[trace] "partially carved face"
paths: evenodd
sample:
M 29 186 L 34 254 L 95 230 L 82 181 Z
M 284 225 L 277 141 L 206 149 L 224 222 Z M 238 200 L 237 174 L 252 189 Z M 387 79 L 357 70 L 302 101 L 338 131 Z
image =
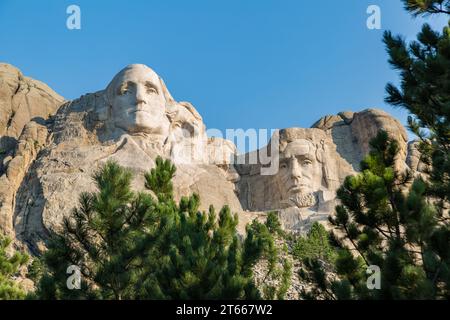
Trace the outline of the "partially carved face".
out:
M 280 165 L 278 174 L 276 176 L 280 190 L 283 203 L 294 205 L 301 207 L 307 207 L 312 206 L 317 202 L 314 194 L 315 188 L 315 182 L 320 175 L 320 167 L 316 155 L 316 148 L 314 144 L 308 140 L 299 139 L 289 143 L 280 154 Z
M 166 115 L 166 100 L 164 95 L 161 81 L 158 75 L 152 70 L 144 65 L 131 65 L 122 70 L 113 80 L 108 87 L 109 98 L 111 106 L 111 115 L 114 125 L 130 133 L 134 133 L 143 132 L 157 134 L 167 134 L 169 126 L 169 121 Z

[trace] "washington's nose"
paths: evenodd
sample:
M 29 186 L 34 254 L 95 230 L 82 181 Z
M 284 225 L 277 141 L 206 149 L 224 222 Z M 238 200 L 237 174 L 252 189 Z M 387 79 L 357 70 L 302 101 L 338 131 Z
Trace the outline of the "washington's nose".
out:
M 136 92 L 136 105 L 143 104 L 147 103 L 146 102 L 143 90 L 139 88 L 138 88 Z

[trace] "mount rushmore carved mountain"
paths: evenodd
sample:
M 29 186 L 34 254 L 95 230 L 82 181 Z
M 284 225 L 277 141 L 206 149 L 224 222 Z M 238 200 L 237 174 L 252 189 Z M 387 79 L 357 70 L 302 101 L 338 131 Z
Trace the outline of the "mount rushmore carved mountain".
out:
M 136 190 L 144 189 L 143 173 L 154 167 L 157 155 L 171 159 L 177 167 L 174 185 L 176 198 L 196 192 L 200 195 L 202 211 L 212 205 L 219 207 L 227 204 L 239 217 L 239 230 L 243 233 L 245 224 L 256 218 L 264 219 L 268 211 L 277 211 L 285 229 L 302 233 L 315 221 L 324 221 L 335 210 L 335 192 L 346 176 L 358 172 L 360 162 L 369 149 L 369 142 L 380 129 L 384 129 L 399 142 L 401 152 L 396 164 L 401 168 L 418 169 L 418 159 L 412 142 L 408 144 L 406 131 L 398 121 L 383 111 L 371 108 L 360 112 L 342 112 L 337 115 L 323 117 L 310 128 L 289 128 L 276 131 L 267 146 L 245 155 L 238 155 L 233 142 L 224 139 L 208 137 L 202 117 L 190 103 L 175 101 L 162 79 L 149 67 L 139 64 L 129 65 L 119 72 L 105 89 L 84 95 L 72 101 L 65 100 L 43 83 L 26 77 L 16 68 L 7 64 L 0 64 L 0 231 L 15 237 L 17 243 L 26 245 L 32 252 L 42 251 L 50 232 L 59 231 L 64 217 L 69 215 L 78 202 L 78 195 L 83 191 L 92 191 L 94 187 L 91 176 L 103 164 L 111 158 L 136 173 L 133 185 Z M 263 154 L 270 156 L 270 166 L 276 163 L 276 170 L 270 174 L 264 173 L 268 163 L 261 160 Z M 255 158 L 253 162 L 235 160 Z

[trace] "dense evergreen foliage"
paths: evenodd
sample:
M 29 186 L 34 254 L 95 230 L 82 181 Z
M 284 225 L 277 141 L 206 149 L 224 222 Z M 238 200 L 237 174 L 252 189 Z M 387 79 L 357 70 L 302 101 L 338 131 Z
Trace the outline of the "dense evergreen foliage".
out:
M 0 300 L 18 299 L 22 299 L 25 297 L 25 293 L 14 281 L 14 277 L 18 275 L 19 269 L 27 264 L 29 257 L 25 254 L 16 251 L 12 253 L 11 243 L 10 239 L 1 235 L 0 236 Z
M 253 268 L 260 259 L 276 259 L 277 253 L 274 247 L 274 240 L 269 228 L 280 223 L 272 216 L 267 225 L 255 221 L 247 227 L 247 236 L 243 242 L 239 237 L 236 228 L 238 221 L 236 215 L 232 215 L 228 207 L 224 207 L 217 215 L 211 206 L 208 213 L 199 211 L 199 198 L 196 194 L 184 198 L 177 204 L 173 198 L 173 188 L 171 180 L 177 170 L 169 161 L 158 158 L 154 169 L 145 175 L 145 185 L 149 192 L 134 193 L 130 188 L 132 173 L 113 162 L 108 162 L 94 177 L 99 192 L 81 194 L 79 207 L 74 210 L 71 218 L 65 220 L 63 234 L 53 236 L 48 250 L 42 258 L 37 297 L 47 299 L 88 298 L 117 299 L 256 299 L 261 298 L 261 293 L 254 285 Z M 71 264 L 79 267 L 81 274 L 81 289 L 70 290 L 67 286 L 67 269 Z
M 321 296 L 332 299 L 430 299 L 450 297 L 450 228 L 441 218 L 438 211 L 425 197 L 426 183 L 419 178 L 411 184 L 409 175 L 401 175 L 393 169 L 398 152 L 398 146 L 396 141 L 388 137 L 387 132 L 381 132 L 371 143 L 372 150 L 362 163 L 362 173 L 348 177 L 337 193 L 341 203 L 336 209 L 336 216 L 330 219 L 335 228 L 332 238 L 338 255 L 331 271 L 327 273 L 319 261 L 313 261 L 308 265 L 309 277 L 314 280 L 315 286 L 313 291 L 316 297 Z M 374 264 L 380 268 L 380 289 L 368 289 L 366 269 Z M 313 298 L 310 292 L 306 292 L 304 297 Z
M 336 254 L 335 248 L 331 244 L 329 240 L 329 235 L 325 228 L 321 223 L 315 222 L 311 227 L 308 233 L 305 237 L 301 237 L 296 240 L 293 251 L 294 256 L 301 260 L 302 262 L 307 263 L 311 260 L 317 259 L 325 263 L 331 263 L 335 260 Z
M 391 104 L 406 109 L 411 115 L 408 120 L 410 128 L 421 140 L 422 161 L 431 165 L 430 174 L 430 182 L 427 187 L 426 193 L 433 196 L 440 206 L 439 209 L 444 210 L 450 199 L 450 99 L 450 25 L 446 26 L 442 32 L 435 31 L 426 23 L 417 37 L 417 41 L 413 41 L 409 45 L 399 36 L 394 36 L 389 32 L 385 32 L 384 39 L 392 67 L 400 72 L 401 83 L 399 88 L 392 84 L 388 84 L 386 101 Z M 439 14 L 449 17 L 450 13 L 450 0 L 404 0 L 406 8 L 416 15 Z
M 409 127 L 420 139 L 421 161 L 427 165 L 426 178 L 418 177 L 413 181 L 409 173 L 396 171 L 395 162 L 398 155 L 398 144 L 383 131 L 371 142 L 372 152 L 362 163 L 362 173 L 347 178 L 337 193 L 342 205 L 337 206 L 335 217 L 330 219 L 337 232 L 331 234 L 331 243 L 335 244 L 338 257 L 328 270 L 317 258 L 306 264 L 305 278 L 313 281 L 312 289 L 304 293 L 304 298 L 353 299 L 450 299 L 450 229 L 448 212 L 450 196 L 450 140 L 450 26 L 445 27 L 442 33 L 435 31 L 426 23 L 416 40 L 408 45 L 400 36 L 393 36 L 391 32 L 385 32 L 384 39 L 392 67 L 400 72 L 400 88 L 388 83 L 386 89 L 387 93 L 386 102 L 410 111 Z M 403 0 L 406 9 L 414 15 L 450 14 L 450 0 Z M 380 288 L 369 288 L 367 268 L 374 265 L 379 267 Z

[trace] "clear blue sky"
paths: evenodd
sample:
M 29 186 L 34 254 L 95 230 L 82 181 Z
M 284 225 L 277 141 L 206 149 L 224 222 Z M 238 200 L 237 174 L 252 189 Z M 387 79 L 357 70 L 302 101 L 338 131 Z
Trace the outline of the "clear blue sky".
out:
M 418 31 L 422 21 L 412 19 L 402 8 L 400 0 L 327 0 L 319 1 L 287 0 L 211 0 L 107 1 L 93 0 L 51 1 L 0 0 L 0 61 L 10 63 L 18 67 L 27 75 L 43 81 L 68 100 L 86 93 L 103 89 L 120 69 L 129 63 L 144 63 L 156 70 L 164 79 L 176 100 L 192 102 L 202 115 L 208 128 L 282 128 L 295 126 L 308 127 L 322 116 L 345 110 L 357 111 L 370 107 L 377 107 L 387 110 L 404 122 L 407 114 L 383 104 L 385 82 L 398 80 L 396 73 L 389 68 L 384 47 L 381 41 L 382 31 L 388 29 L 412 39 Z M 366 10 L 369 4 L 380 5 L 382 12 L 382 30 L 370 30 L 366 28 Z M 82 29 L 69 31 L 66 27 L 66 7 L 74 3 L 81 7 Z M 431 24 L 441 29 L 445 21 L 434 18 L 430 20 Z

